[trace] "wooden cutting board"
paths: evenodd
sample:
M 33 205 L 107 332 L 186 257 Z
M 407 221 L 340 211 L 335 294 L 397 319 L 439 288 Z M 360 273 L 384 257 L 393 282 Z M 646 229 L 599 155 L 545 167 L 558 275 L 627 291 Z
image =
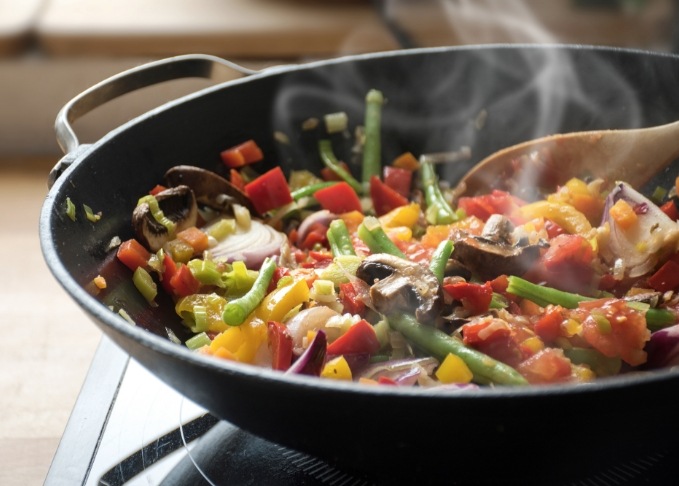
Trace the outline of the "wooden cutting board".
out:
M 160 56 L 200 52 L 229 57 L 295 57 L 388 50 L 398 46 L 369 2 L 345 1 L 235 0 L 117 0 L 113 2 L 84 0 L 50 0 L 37 24 L 37 34 L 42 45 L 53 54 L 162 55 Z

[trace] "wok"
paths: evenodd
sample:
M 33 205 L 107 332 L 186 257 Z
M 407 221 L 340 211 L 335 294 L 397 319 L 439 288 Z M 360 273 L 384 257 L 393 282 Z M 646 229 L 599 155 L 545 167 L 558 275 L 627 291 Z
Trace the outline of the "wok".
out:
M 478 389 L 455 394 L 391 387 L 373 387 L 295 376 L 197 355 L 167 339 L 167 328 L 183 340 L 186 336 L 168 301 L 153 309 L 147 306 L 130 283 L 130 273 L 117 262 L 108 246 L 113 237 L 131 238 L 130 214 L 139 196 L 158 183 L 169 166 L 188 163 L 220 171 L 219 151 L 250 137 L 259 141 L 269 166 L 319 169 L 316 147 L 298 129 L 305 118 L 346 110 L 352 127 L 362 122 L 365 92 L 377 87 L 389 98 L 383 112 L 383 157 L 386 161 L 407 150 L 417 154 L 471 148 L 472 158 L 442 169 L 441 177 L 453 182 L 474 163 L 499 148 L 553 132 L 656 125 L 679 119 L 679 57 L 667 54 L 581 46 L 490 45 L 409 50 L 370 54 L 252 72 L 208 56 L 185 56 L 152 63 L 114 77 L 88 90 L 64 107 L 57 120 L 57 137 L 67 154 L 50 175 L 51 186 L 41 213 L 40 236 L 44 257 L 57 280 L 105 334 L 158 377 L 217 416 L 265 439 L 326 459 L 381 481 L 529 483 L 565 478 L 670 446 L 679 432 L 679 422 L 663 419 L 675 412 L 679 373 L 674 369 L 603 379 L 589 385 Z M 146 85 L 185 76 L 209 76 L 223 67 L 240 71 L 245 75 L 172 101 L 137 118 L 88 145 L 80 145 L 69 123 L 104 101 Z M 102 212 L 101 221 L 70 220 L 65 213 L 66 198 Z M 105 274 L 109 288 L 95 297 L 88 289 L 92 277 Z M 124 307 L 138 325 L 134 326 L 109 309 Z M 279 143 L 274 132 L 286 133 L 291 143 Z M 336 150 L 348 161 L 349 142 Z M 676 163 L 660 179 L 676 174 Z

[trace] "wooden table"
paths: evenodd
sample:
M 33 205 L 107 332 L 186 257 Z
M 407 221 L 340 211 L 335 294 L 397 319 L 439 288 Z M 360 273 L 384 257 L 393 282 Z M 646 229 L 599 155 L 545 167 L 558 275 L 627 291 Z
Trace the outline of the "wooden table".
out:
M 67 295 L 52 276 L 43 260 L 38 237 L 38 221 L 41 204 L 47 191 L 46 178 L 53 161 L 2 160 L 0 164 L 0 217 L 0 247 L 4 253 L 3 276 L 0 280 L 0 302 L 2 330 L 0 344 L 0 458 L 0 484 L 5 486 L 42 484 L 87 371 L 101 334 L 80 309 Z

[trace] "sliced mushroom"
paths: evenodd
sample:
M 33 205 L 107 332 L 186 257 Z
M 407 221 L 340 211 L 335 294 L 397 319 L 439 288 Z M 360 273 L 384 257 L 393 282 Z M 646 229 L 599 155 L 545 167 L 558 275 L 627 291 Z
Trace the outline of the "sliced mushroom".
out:
M 513 232 L 514 227 L 513 223 L 505 216 L 500 214 L 494 214 L 489 217 L 484 226 L 482 232 L 482 236 L 487 239 L 500 243 L 511 244 L 512 230 Z
M 173 238 L 175 233 L 192 226 L 196 225 L 198 213 L 196 201 L 193 193 L 188 186 L 181 185 L 159 192 L 154 196 L 164 216 L 176 225 L 172 233 L 167 227 L 156 220 L 148 203 L 143 201 L 134 209 L 132 217 L 132 224 L 138 240 L 152 251 L 157 251 L 168 241 Z
M 228 211 L 234 203 L 247 207 L 252 214 L 257 214 L 249 198 L 244 192 L 224 178 L 214 172 L 198 167 L 187 165 L 179 165 L 168 170 L 165 175 L 165 181 L 171 187 L 182 185 L 188 186 L 192 189 L 199 204 L 221 211 Z
M 421 322 L 431 321 L 437 316 L 440 304 L 439 285 L 437 278 L 427 267 L 414 262 L 387 254 L 374 254 L 365 258 L 357 268 L 356 276 L 370 285 L 370 295 L 373 305 L 378 312 L 388 315 L 398 312 L 414 312 L 417 319 Z
M 490 280 L 504 274 L 511 275 L 523 275 L 540 256 L 540 245 L 517 246 L 498 242 L 481 237 L 465 236 L 456 241 L 451 257 L 457 260 L 475 275 L 484 280 Z

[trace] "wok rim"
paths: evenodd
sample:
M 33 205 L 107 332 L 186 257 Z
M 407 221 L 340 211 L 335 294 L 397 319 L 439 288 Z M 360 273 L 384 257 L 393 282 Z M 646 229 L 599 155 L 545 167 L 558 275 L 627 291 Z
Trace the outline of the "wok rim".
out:
M 598 379 L 587 384 L 559 384 L 545 385 L 481 387 L 457 392 L 448 392 L 416 387 L 367 386 L 358 383 L 287 374 L 261 367 L 201 355 L 161 337 L 132 325 L 110 310 L 76 282 L 59 257 L 52 234 L 56 200 L 72 173 L 80 169 L 91 155 L 122 133 L 149 117 L 153 117 L 176 106 L 215 91 L 269 76 L 276 76 L 299 70 L 309 70 L 322 66 L 376 58 L 408 56 L 440 52 L 490 50 L 530 50 L 588 51 L 600 53 L 623 53 L 661 58 L 679 58 L 676 54 L 631 48 L 575 44 L 484 44 L 480 45 L 447 46 L 407 49 L 342 56 L 336 58 L 305 63 L 270 67 L 252 75 L 207 87 L 169 101 L 116 127 L 93 143 L 81 145 L 77 156 L 50 188 L 41 208 L 39 223 L 40 243 L 44 261 L 60 285 L 98 327 L 108 327 L 151 350 L 210 371 L 228 375 L 237 375 L 260 382 L 264 386 L 271 383 L 303 389 L 311 388 L 332 393 L 378 396 L 387 398 L 402 397 L 442 400 L 491 400 L 502 399 L 523 400 L 534 397 L 596 395 L 616 390 L 641 388 L 679 380 L 679 367 L 633 373 Z

